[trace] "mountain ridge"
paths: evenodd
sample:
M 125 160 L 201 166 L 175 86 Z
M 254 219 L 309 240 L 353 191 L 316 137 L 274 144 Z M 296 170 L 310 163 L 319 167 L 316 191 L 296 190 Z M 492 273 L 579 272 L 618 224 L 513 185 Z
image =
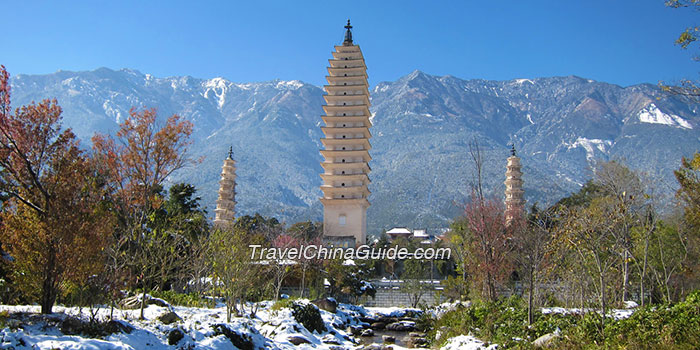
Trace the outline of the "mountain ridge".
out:
M 376 234 L 393 226 L 441 228 L 460 212 L 460 204 L 466 201 L 473 185 L 471 160 L 468 155 L 468 143 L 476 137 L 484 150 L 486 188 L 491 195 L 502 196 L 505 165 L 509 144 L 514 142 L 525 167 L 526 200 L 546 205 L 578 188 L 589 175 L 596 161 L 613 159 L 622 160 L 663 183 L 666 195 L 673 192 L 673 170 L 678 168 L 680 158 L 698 150 L 700 136 L 697 106 L 660 92 L 656 86 L 646 83 L 624 87 L 574 76 L 504 80 L 462 79 L 452 76 L 435 76 L 415 70 L 393 82 L 380 82 L 370 89 L 372 106 L 371 194 L 368 217 L 369 233 Z M 172 181 L 187 181 L 196 184 L 204 203 L 212 213 L 221 165 L 229 146 L 233 145 L 238 164 L 238 213 L 274 215 L 290 223 L 301 220 L 320 220 L 320 130 L 323 100 L 321 88 L 298 80 L 277 80 L 249 83 L 236 83 L 223 78 L 201 79 L 187 76 L 159 78 L 130 69 L 100 68 L 92 71 L 75 72 L 63 71 L 47 75 L 18 75 L 12 77 L 13 107 L 55 96 L 64 110 L 64 126 L 71 127 L 86 144 L 94 132 L 113 133 L 132 106 L 157 107 L 160 117 L 178 114 L 195 123 L 193 156 L 207 155 L 206 161 L 195 169 L 184 169 L 173 177 Z

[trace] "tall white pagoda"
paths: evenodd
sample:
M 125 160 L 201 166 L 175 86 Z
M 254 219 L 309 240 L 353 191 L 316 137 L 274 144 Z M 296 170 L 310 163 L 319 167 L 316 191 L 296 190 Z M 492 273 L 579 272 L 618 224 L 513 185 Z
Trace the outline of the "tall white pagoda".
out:
M 233 159 L 233 151 L 231 146 L 228 156 L 224 161 L 222 168 L 221 177 L 219 182 L 220 186 L 218 193 L 218 198 L 216 202 L 215 216 L 214 225 L 219 226 L 224 226 L 228 224 L 232 224 L 235 220 L 235 201 L 236 171 L 235 162 Z
M 511 151 L 511 156 L 507 159 L 505 187 L 506 187 L 505 192 L 505 221 L 507 225 L 515 218 L 523 214 L 524 207 L 525 203 L 524 196 L 523 184 L 520 158 L 516 156 L 516 152 L 513 144 Z
M 368 200 L 370 193 L 368 189 L 370 168 L 368 163 L 371 159 L 369 153 L 370 147 L 370 103 L 365 62 L 359 46 L 353 43 L 350 21 L 348 19 L 343 45 L 336 46 L 329 63 L 327 80 L 328 84 L 324 86 L 326 103 L 323 107 L 324 113 L 322 119 L 325 124 L 321 129 L 325 137 L 321 139 L 324 149 L 320 151 L 324 159 L 321 165 L 325 171 L 320 175 L 323 181 L 321 188 L 323 195 L 321 201 L 324 207 L 324 237 L 339 240 L 347 240 L 353 238 L 356 245 L 366 244 L 366 213 L 370 204 Z

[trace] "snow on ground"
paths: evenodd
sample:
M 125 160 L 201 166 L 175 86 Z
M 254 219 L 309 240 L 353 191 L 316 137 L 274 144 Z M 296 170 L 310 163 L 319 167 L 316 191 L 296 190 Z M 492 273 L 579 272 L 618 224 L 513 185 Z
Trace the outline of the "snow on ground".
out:
M 472 336 L 468 335 L 461 335 L 456 337 L 450 338 L 445 345 L 440 350 L 484 350 L 494 350 L 498 348 L 498 344 L 493 344 L 487 345 L 480 340 Z
M 549 314 L 551 313 L 567 315 L 568 314 L 579 314 L 583 311 L 579 308 L 573 308 L 551 307 L 547 307 L 541 309 L 542 314 Z M 613 309 L 608 311 L 608 316 L 613 318 L 616 320 L 627 318 L 631 316 L 636 310 L 634 309 Z M 598 312 L 597 309 L 584 309 L 583 312 Z
M 407 316 L 407 314 L 419 315 L 423 313 L 423 311 L 419 309 L 414 308 L 396 307 L 364 307 L 364 309 L 368 311 L 370 315 L 375 316 L 379 316 L 396 317 L 398 318 Z
M 365 307 L 339 303 L 336 313 L 319 310 L 327 330 L 321 333 L 311 332 L 294 320 L 291 309 L 285 308 L 273 310 L 274 302 L 269 301 L 248 305 L 246 312 L 250 315 L 256 306 L 255 316 L 233 318 L 232 322 L 226 323 L 226 308 L 219 304 L 216 308 L 203 308 L 149 305 L 145 310 L 145 320 L 138 320 L 140 309 L 128 310 L 114 309 L 114 317 L 121 325 L 134 328 L 130 333 L 118 332 L 106 336 L 94 338 L 61 333 L 61 323 L 74 316 L 84 321 L 89 318 L 89 309 L 70 307 L 55 306 L 53 315 L 39 315 L 40 306 L 16 306 L 0 305 L 0 314 L 10 314 L 6 318 L 0 316 L 0 348 L 29 349 L 112 349 L 116 350 L 149 349 L 236 349 L 221 327 L 248 339 L 257 349 L 351 349 L 356 350 L 364 347 L 347 333 L 348 326 L 369 326 L 360 320 L 361 317 L 398 317 L 415 316 L 424 312 L 418 309 L 391 307 Z M 442 350 L 463 349 L 471 350 L 482 349 L 496 349 L 498 345 L 485 343 L 470 335 L 461 335 L 449 339 Z M 448 311 L 469 303 L 443 303 L 428 311 L 438 317 Z M 543 314 L 556 313 L 564 314 L 581 313 L 580 309 L 553 308 L 542 308 Z M 169 325 L 159 321 L 158 317 L 171 311 L 175 313 L 182 319 Z M 181 330 L 184 336 L 175 346 L 168 345 L 168 335 L 175 329 Z M 610 310 L 610 316 L 619 319 L 629 317 L 636 309 L 617 310 Z M 97 311 L 97 319 L 104 321 L 108 320 L 110 308 L 103 308 Z M 295 337 L 305 339 L 308 343 L 295 345 L 291 342 Z M 405 350 L 402 346 L 390 345 L 395 350 Z M 295 302 L 306 304 L 309 300 L 296 300 Z
M 272 302 L 262 302 L 255 317 L 237 317 L 227 324 L 225 307 L 211 308 L 173 307 L 165 307 L 150 305 L 145 309 L 145 320 L 138 320 L 139 310 L 127 310 L 115 309 L 114 318 L 135 329 L 130 333 L 115 333 L 99 339 L 63 334 L 58 323 L 70 316 L 76 316 L 83 320 L 88 320 L 88 309 L 54 307 L 54 314 L 49 316 L 36 316 L 41 309 L 37 306 L 14 306 L 0 305 L 0 312 L 6 311 L 10 314 L 29 313 L 37 317 L 42 317 L 43 322 L 29 323 L 16 321 L 10 318 L 13 324 L 3 324 L 4 329 L 0 330 L 0 348 L 31 349 L 224 349 L 236 349 L 224 334 L 216 334 L 214 326 L 221 325 L 238 334 L 247 336 L 256 348 L 277 349 L 331 349 L 335 347 L 353 349 L 358 347 L 351 339 L 345 331 L 347 325 L 360 324 L 356 316 L 367 313 L 360 307 L 342 305 L 335 314 L 321 310 L 321 315 L 327 330 L 321 333 L 311 332 L 294 320 L 291 309 L 286 308 L 271 310 Z M 170 311 L 174 312 L 183 320 L 167 325 L 162 323 L 156 318 Z M 174 346 L 168 345 L 168 335 L 172 330 L 180 328 L 185 337 Z M 110 312 L 109 307 L 98 310 L 98 319 L 107 320 Z M 304 337 L 309 343 L 296 346 L 289 341 L 293 337 Z M 304 303 L 309 301 L 298 301 Z

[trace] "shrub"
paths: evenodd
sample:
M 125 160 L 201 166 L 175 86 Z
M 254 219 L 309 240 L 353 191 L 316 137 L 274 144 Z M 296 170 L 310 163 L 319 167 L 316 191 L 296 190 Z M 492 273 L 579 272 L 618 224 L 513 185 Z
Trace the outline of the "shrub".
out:
M 324 332 L 326 329 L 322 318 L 319 310 L 316 306 L 312 304 L 308 304 L 292 303 L 291 307 L 294 318 L 298 323 L 302 324 L 305 328 L 311 332 L 315 331 L 319 333 Z
M 179 293 L 172 291 L 154 291 L 150 293 L 153 297 L 162 299 L 166 300 L 169 304 L 174 305 L 190 307 L 209 308 L 215 307 L 215 303 L 213 299 L 205 298 L 197 293 Z
M 291 308 L 292 304 L 294 303 L 293 299 L 280 299 L 274 303 L 270 308 L 272 311 L 276 311 L 280 310 L 284 308 Z

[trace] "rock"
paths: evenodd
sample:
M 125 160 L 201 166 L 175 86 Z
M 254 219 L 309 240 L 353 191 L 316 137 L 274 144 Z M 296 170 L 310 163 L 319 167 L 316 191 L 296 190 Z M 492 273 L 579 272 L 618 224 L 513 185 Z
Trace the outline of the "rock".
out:
M 311 302 L 315 305 L 320 309 L 333 313 L 336 313 L 338 304 L 336 300 L 332 298 L 324 298 L 320 299 L 317 299 Z
M 374 331 L 371 329 L 365 329 L 361 332 L 360 336 L 365 337 L 369 337 L 374 336 Z
M 362 350 L 382 350 L 382 347 L 379 345 L 375 344 L 371 344 L 362 348 Z
M 394 336 L 388 335 L 384 335 L 383 334 L 382 339 L 384 343 L 388 343 L 392 344 L 395 343 L 396 339 Z
M 426 334 L 425 333 L 415 332 L 410 332 L 409 335 L 409 337 L 420 338 L 425 338 L 426 336 Z
M 170 307 L 169 303 L 166 301 L 162 299 L 158 298 L 148 297 L 146 304 L 147 305 L 156 305 L 162 307 Z
M 401 322 L 397 322 L 386 325 L 386 330 L 398 331 L 402 332 L 411 331 L 415 330 L 415 324 L 414 322 L 406 321 L 399 321 Z
M 374 330 L 381 330 L 385 328 L 386 326 L 386 324 L 382 322 L 375 322 L 371 324 L 370 328 Z
M 539 348 L 548 348 L 553 346 L 553 342 L 558 336 L 553 333 L 548 333 L 544 335 L 543 335 L 535 340 L 532 343 L 534 347 Z
M 157 319 L 164 324 L 170 324 L 178 321 L 182 319 L 175 313 L 171 311 L 170 311 L 158 316 L 158 318 Z
M 232 344 L 237 348 L 243 350 L 251 350 L 255 349 L 255 346 L 249 335 L 244 334 L 240 334 L 228 328 L 228 326 L 224 324 L 216 324 L 211 326 L 214 331 L 214 336 L 223 335 L 229 339 Z
M 369 317 L 362 316 L 358 317 L 358 320 L 362 322 L 371 323 L 377 322 L 377 319 L 370 317 Z
M 114 320 L 110 320 L 104 324 L 104 329 L 108 334 L 123 333 L 130 334 L 134 329 L 135 328 L 128 324 L 121 321 Z
M 418 337 L 414 337 L 416 338 L 410 338 L 407 342 L 408 347 L 414 348 L 421 347 L 425 347 L 429 344 L 426 338 Z
M 340 346 L 331 346 L 327 349 L 332 350 L 347 350 L 344 347 Z
M 301 336 L 289 336 L 287 340 L 296 346 L 302 344 L 310 344 L 311 342 L 307 339 Z
M 381 322 L 387 324 L 398 322 L 399 320 L 396 318 L 394 317 L 382 316 L 377 319 L 377 322 Z
M 348 326 L 347 330 L 346 331 L 352 335 L 355 336 L 360 335 L 363 329 L 362 327 L 354 326 Z
M 321 338 L 322 343 L 327 344 L 336 345 L 340 345 L 340 343 L 337 339 L 337 338 L 330 334 L 327 334 Z
M 168 344 L 171 345 L 177 345 L 184 337 L 184 333 L 178 328 L 174 328 L 176 329 L 171 330 L 168 335 Z

